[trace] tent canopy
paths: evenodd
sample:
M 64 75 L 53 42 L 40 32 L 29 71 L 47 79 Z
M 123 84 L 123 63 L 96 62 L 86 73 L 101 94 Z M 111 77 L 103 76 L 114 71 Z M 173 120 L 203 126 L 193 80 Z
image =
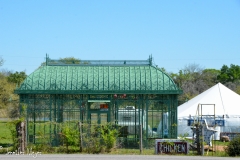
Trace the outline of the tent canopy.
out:
M 226 117 L 231 116 L 240 115 L 240 95 L 239 95 L 231 90 L 220 83 L 219 83 L 205 91 L 194 98 L 183 104 L 178 107 L 178 116 L 179 118 L 183 117 L 196 116 L 197 114 L 197 109 L 200 103 L 202 106 L 202 115 L 214 115 L 214 104 L 215 106 L 215 115 L 218 116 L 224 116 L 222 115 L 228 116 Z

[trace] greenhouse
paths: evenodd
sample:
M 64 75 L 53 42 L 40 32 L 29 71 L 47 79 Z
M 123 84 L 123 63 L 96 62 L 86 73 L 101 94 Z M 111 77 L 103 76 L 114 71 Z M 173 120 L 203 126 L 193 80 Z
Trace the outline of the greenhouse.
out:
M 142 138 L 144 147 L 147 147 L 151 141 L 157 138 L 177 138 L 177 109 L 178 103 L 177 98 L 182 92 L 168 75 L 152 64 L 152 57 L 146 60 L 75 60 L 71 61 L 57 60 L 52 60 L 47 55 L 45 65 L 40 67 L 27 77 L 24 81 L 14 92 L 20 96 L 20 107 L 22 115 L 26 117 L 27 130 L 26 137 L 28 143 L 42 143 L 43 135 L 48 138 L 43 138 L 54 146 L 60 145 L 59 131 L 59 124 L 68 123 L 76 124 L 76 122 L 91 124 L 99 124 L 103 125 L 109 123 L 115 124 L 119 129 L 120 134 L 118 138 L 124 141 L 126 147 L 138 147 L 140 131 L 142 131 Z

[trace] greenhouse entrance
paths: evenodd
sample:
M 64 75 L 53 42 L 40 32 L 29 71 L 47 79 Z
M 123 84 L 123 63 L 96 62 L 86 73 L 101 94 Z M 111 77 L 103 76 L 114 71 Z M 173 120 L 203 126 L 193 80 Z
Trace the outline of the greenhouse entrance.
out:
M 109 102 L 111 102 L 108 100 L 88 100 L 89 107 L 88 120 L 89 120 L 91 124 L 108 124 L 106 123 L 110 122 Z
M 91 124 L 106 124 L 108 121 L 107 122 L 108 118 L 108 113 L 102 113 L 94 111 L 91 111 L 90 114 L 89 118 L 91 122 Z
M 101 125 L 110 124 L 117 127 L 119 134 L 119 142 L 123 142 L 123 147 L 133 148 L 138 147 L 140 131 L 142 130 L 143 141 L 144 147 L 151 147 L 154 143 L 154 139 L 165 138 L 177 138 L 177 109 L 178 103 L 177 98 L 182 92 L 168 75 L 156 67 L 152 65 L 152 59 L 150 56 L 148 60 L 130 61 L 125 60 L 113 61 L 86 61 L 82 60 L 76 63 L 65 62 L 60 60 L 52 60 L 46 57 L 46 66 L 42 66 L 28 76 L 20 86 L 14 91 L 20 96 L 20 109 L 25 108 L 26 112 L 21 113 L 26 116 L 27 130 L 27 139 L 28 143 L 48 143 L 56 146 L 61 144 L 61 134 L 63 126 L 69 125 L 76 129 L 79 127 L 79 123 L 86 125 Z M 81 132 L 88 135 L 87 128 Z

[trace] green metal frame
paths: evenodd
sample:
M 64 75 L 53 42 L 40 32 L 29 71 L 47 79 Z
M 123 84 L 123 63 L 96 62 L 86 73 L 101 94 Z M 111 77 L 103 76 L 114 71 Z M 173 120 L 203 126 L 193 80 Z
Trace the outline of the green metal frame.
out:
M 59 145 L 60 141 L 58 133 L 60 132 L 58 125 L 65 122 L 74 123 L 79 121 L 84 122 L 93 123 L 93 119 L 97 119 L 97 123 L 106 122 L 112 122 L 119 126 L 120 132 L 119 141 L 123 141 L 124 147 L 138 147 L 139 137 L 139 125 L 141 124 L 143 128 L 143 139 L 145 147 L 150 147 L 154 144 L 153 140 L 157 138 L 177 138 L 177 96 L 182 92 L 167 74 L 152 65 L 151 57 L 146 61 L 81 61 L 77 64 L 65 64 L 61 61 L 55 61 L 51 60 L 47 57 L 46 66 L 41 67 L 26 78 L 24 82 L 15 91 L 20 97 L 20 105 L 27 105 L 27 141 L 33 143 L 42 143 L 42 138 L 37 131 L 41 131 L 47 141 L 53 145 Z M 101 105 L 106 105 L 109 107 L 104 110 L 96 108 Z M 91 109 L 91 105 L 96 107 Z
M 60 140 L 58 135 L 59 131 L 56 124 L 66 122 L 87 122 L 93 123 L 91 120 L 91 115 L 96 113 L 99 117 L 102 113 L 107 115 L 107 122 L 113 122 L 123 128 L 120 138 L 124 143 L 124 147 L 137 147 L 139 138 L 139 124 L 143 125 L 143 139 L 145 143 L 145 147 L 151 146 L 149 139 L 150 140 L 158 138 L 177 138 L 177 95 L 142 95 L 135 94 L 125 95 L 118 95 L 117 99 L 114 95 L 51 95 L 42 94 L 42 95 L 37 94 L 33 95 L 29 94 L 22 95 L 20 97 L 20 102 L 27 106 L 28 142 L 38 143 L 40 138 L 38 134 L 39 128 L 42 124 L 42 131 L 45 136 L 49 137 L 49 143 L 53 145 L 58 145 Z M 95 102 L 90 101 L 94 99 L 98 102 L 100 98 L 105 98 L 101 101 L 106 102 L 109 106 L 108 110 L 92 109 L 89 106 Z M 121 120 L 120 114 L 126 116 L 130 119 Z M 134 109 L 130 110 L 126 110 L 126 106 L 134 106 Z M 167 120 L 162 116 L 167 112 Z M 136 130 L 130 134 L 129 130 Z M 167 134 L 164 133 L 164 129 L 167 129 Z M 102 122 L 99 118 L 98 123 Z M 134 122 L 130 120 L 134 118 Z M 130 111 L 133 116 L 130 116 Z M 129 125 L 132 128 L 128 129 Z M 53 122 L 52 124 L 47 122 Z

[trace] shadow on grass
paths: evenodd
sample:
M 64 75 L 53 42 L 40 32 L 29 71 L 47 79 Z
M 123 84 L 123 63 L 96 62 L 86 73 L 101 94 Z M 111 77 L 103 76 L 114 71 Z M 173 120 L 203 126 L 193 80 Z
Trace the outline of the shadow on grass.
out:
M 7 143 L 0 143 L 0 146 L 4 148 L 10 147 L 14 145 L 13 144 Z

